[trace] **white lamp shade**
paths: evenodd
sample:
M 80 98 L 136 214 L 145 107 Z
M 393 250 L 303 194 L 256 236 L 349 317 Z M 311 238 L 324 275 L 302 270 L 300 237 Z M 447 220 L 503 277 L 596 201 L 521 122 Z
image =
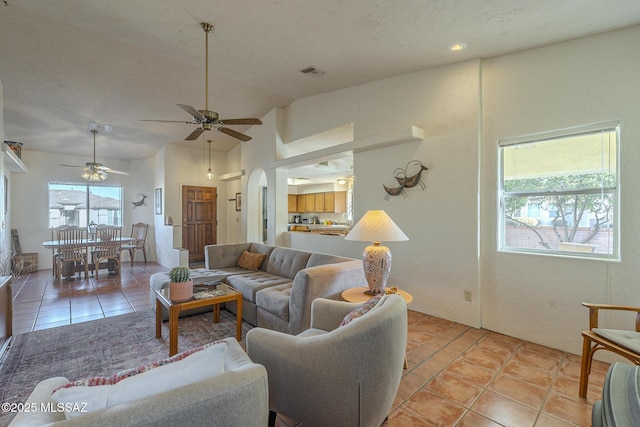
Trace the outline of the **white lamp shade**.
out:
M 404 233 L 394 222 L 384 210 L 369 210 L 349 232 L 344 240 L 359 241 L 378 242 L 401 241 L 410 240 Z

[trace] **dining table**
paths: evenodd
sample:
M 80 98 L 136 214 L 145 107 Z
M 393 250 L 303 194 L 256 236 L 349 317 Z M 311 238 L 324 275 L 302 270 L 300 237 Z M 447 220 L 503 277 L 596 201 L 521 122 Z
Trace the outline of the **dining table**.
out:
M 42 242 L 43 248 L 54 250 L 60 248 L 60 240 L 50 240 Z M 94 239 L 90 238 L 85 240 L 83 238 L 82 243 L 86 243 L 88 251 L 86 252 L 90 252 L 90 248 L 95 246 L 100 243 L 100 238 Z M 110 272 L 115 270 L 114 262 L 106 262 L 100 264 L 99 268 L 107 268 Z M 132 237 L 120 237 L 116 239 L 122 243 L 127 243 L 136 240 Z M 74 266 L 69 272 L 74 274 L 79 271 L 83 271 L 83 266 Z M 96 265 L 92 262 L 89 262 L 89 270 L 94 271 Z M 53 262 L 55 263 L 55 259 Z

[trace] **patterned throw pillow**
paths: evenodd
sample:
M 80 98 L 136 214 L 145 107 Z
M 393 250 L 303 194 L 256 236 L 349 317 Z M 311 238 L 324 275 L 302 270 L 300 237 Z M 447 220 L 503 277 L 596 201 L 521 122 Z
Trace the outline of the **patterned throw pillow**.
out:
M 106 377 L 91 377 L 68 383 L 52 391 L 52 400 L 57 403 L 69 403 L 65 407 L 73 407 L 73 403 L 81 402 L 86 403 L 85 411 L 90 412 L 123 403 L 138 400 L 192 383 L 223 374 L 227 343 L 223 341 L 216 341 L 146 365 L 121 371 Z M 83 412 L 64 412 L 67 419 L 82 415 Z
M 266 256 L 266 254 L 255 253 L 251 253 L 245 250 L 238 261 L 237 265 L 238 267 L 254 271 L 258 270 L 262 264 Z
M 386 295 L 385 293 L 381 293 L 374 296 L 364 303 L 357 307 L 345 316 L 339 326 L 340 327 L 344 326 L 348 324 L 353 320 L 361 317 L 383 302 Z

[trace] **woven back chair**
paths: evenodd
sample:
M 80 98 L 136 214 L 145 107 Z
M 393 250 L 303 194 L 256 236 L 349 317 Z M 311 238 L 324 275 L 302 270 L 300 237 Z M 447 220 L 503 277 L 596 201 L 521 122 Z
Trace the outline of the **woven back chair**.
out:
M 54 241 L 59 240 L 59 231 L 69 227 L 69 225 L 64 224 L 57 227 L 50 228 L 51 234 L 51 240 Z M 54 277 L 58 277 L 56 272 L 57 268 L 58 248 L 54 247 L 52 250 L 52 268 Z
M 132 225 L 132 229 L 131 236 L 134 240 L 121 246 L 123 250 L 129 251 L 131 265 L 133 265 L 135 253 L 137 251 L 142 251 L 144 258 L 144 262 L 147 262 L 146 252 L 145 247 L 148 228 L 148 224 L 142 223 L 137 223 Z
M 95 277 L 98 278 L 98 273 L 101 262 L 111 260 L 115 265 L 115 270 L 119 275 L 120 271 L 121 236 L 121 228 L 112 226 L 101 226 L 97 227 L 96 242 L 92 253 L 95 273 Z
M 59 242 L 56 261 L 56 279 L 60 280 L 65 267 L 67 268 L 66 277 L 68 278 L 77 271 L 78 266 L 83 265 L 86 279 L 88 276 L 87 238 L 87 231 L 85 227 L 70 226 L 66 228 L 58 230 L 58 240 Z

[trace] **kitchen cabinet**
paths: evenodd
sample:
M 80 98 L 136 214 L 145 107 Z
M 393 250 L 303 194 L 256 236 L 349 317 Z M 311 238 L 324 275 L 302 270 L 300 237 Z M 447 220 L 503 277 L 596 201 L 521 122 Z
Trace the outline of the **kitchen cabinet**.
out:
M 320 213 L 327 212 L 325 208 L 325 194 L 328 194 L 324 192 L 321 193 L 314 193 L 314 208 L 316 213 Z
M 334 196 L 333 200 L 334 200 L 333 212 L 338 213 L 345 213 L 347 212 L 346 201 L 346 191 L 336 191 L 338 192 L 334 192 Z
M 289 194 L 288 197 L 288 212 L 291 213 L 298 213 L 298 196 L 294 194 Z
M 305 194 L 297 195 L 298 213 L 311 213 L 315 212 L 315 196 L 313 192 L 309 194 Z
M 294 195 L 292 194 L 288 195 L 288 213 L 346 213 L 346 191 L 332 191 L 330 192 L 324 192 L 304 194 Z

